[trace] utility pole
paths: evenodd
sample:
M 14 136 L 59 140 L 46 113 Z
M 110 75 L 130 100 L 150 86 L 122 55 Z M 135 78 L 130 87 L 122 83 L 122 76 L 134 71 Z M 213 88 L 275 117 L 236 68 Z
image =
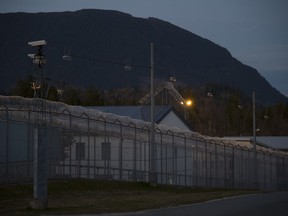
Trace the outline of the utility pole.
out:
M 155 44 L 151 43 L 150 52 L 151 50 L 151 67 L 150 65 L 151 73 L 151 88 L 150 92 L 151 98 L 151 118 L 150 137 L 150 165 L 149 182 L 151 186 L 156 187 L 157 181 L 156 164 L 155 162 L 156 156 L 155 139 L 154 128 L 155 130 L 154 113 L 155 102 L 154 93 L 154 45 Z
M 34 41 L 28 42 L 28 46 L 29 45 L 36 48 L 37 49 L 37 53 L 35 54 L 28 54 L 28 58 L 29 56 L 33 61 L 33 63 L 37 65 L 37 71 L 35 72 L 35 76 L 33 81 L 31 85 L 31 87 L 34 91 L 33 97 L 36 98 L 47 98 L 49 89 L 49 87 L 48 83 L 44 83 L 43 70 L 44 65 L 46 64 L 46 59 L 43 51 L 43 47 L 48 43 L 44 40 L 40 40 L 38 41 Z
M 37 70 L 35 75 L 35 79 L 31 86 L 34 91 L 34 98 L 42 98 L 40 101 L 41 103 L 40 112 L 37 118 L 37 122 L 34 126 L 33 131 L 33 145 L 34 149 L 33 168 L 33 200 L 29 203 L 33 209 L 44 209 L 48 207 L 47 184 L 48 169 L 47 146 L 47 129 L 45 125 L 43 116 L 44 112 L 44 106 L 45 102 L 43 98 L 46 98 L 48 93 L 48 88 L 45 94 L 45 87 L 43 81 L 43 67 L 46 62 L 45 56 L 43 52 L 43 46 L 48 43 L 44 40 L 37 41 L 32 41 L 27 44 L 37 49 L 37 54 L 28 54 L 28 56 L 33 59 L 33 63 L 37 65 Z
M 258 184 L 257 169 L 257 157 L 256 140 L 256 115 L 255 98 L 255 92 L 253 92 L 253 144 L 254 160 L 254 186 L 256 190 L 258 188 Z

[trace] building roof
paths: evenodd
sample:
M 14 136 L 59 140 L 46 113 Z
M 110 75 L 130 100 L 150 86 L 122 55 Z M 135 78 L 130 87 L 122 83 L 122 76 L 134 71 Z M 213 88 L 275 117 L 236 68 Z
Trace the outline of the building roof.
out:
M 258 145 L 268 148 L 270 147 L 271 148 L 281 150 L 288 150 L 288 136 L 257 136 L 256 139 L 257 146 Z M 253 137 L 245 136 L 241 136 L 239 137 L 224 137 L 227 139 L 231 139 L 237 141 L 248 141 L 253 142 Z
M 95 109 L 102 112 L 106 113 L 110 113 L 122 116 L 126 116 L 130 117 L 134 119 L 138 119 L 142 120 L 141 115 L 141 106 L 94 106 L 92 107 L 87 107 L 90 109 Z
M 150 116 L 151 110 L 150 106 L 91 106 L 93 107 L 89 107 L 89 109 L 95 109 L 102 112 L 115 114 L 121 116 L 127 116 L 136 119 L 142 120 L 148 122 L 152 121 Z M 165 105 L 167 106 L 155 106 L 154 113 L 154 120 L 156 124 L 158 124 L 171 112 L 172 112 L 191 130 L 192 130 L 191 126 L 187 123 L 185 119 L 170 105 Z
M 273 148 L 281 150 L 285 150 L 284 149 L 288 150 L 288 137 L 286 136 L 258 136 L 257 135 L 256 140 L 260 141 L 260 142 L 272 147 Z

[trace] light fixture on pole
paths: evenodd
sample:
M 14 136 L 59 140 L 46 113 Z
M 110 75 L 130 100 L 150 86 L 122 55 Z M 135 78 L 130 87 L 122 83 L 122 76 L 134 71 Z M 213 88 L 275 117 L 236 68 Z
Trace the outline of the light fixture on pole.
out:
M 154 128 L 155 130 L 154 113 L 155 102 L 154 91 L 154 45 L 155 44 L 151 43 L 151 66 L 151 87 L 150 91 L 151 99 L 151 119 L 150 138 L 150 166 L 149 181 L 150 185 L 155 187 L 157 183 L 156 164 L 155 162 L 156 158 L 155 139 Z
M 30 204 L 33 209 L 44 209 L 48 207 L 47 184 L 48 179 L 47 160 L 47 139 L 45 139 L 47 136 L 47 129 L 44 123 L 43 115 L 45 110 L 44 105 L 44 100 L 41 100 L 41 115 L 38 115 L 37 123 L 33 127 L 33 142 L 34 146 L 33 163 L 33 199 Z M 48 94 L 49 89 L 49 85 L 44 86 L 43 67 L 46 62 L 46 58 L 43 52 L 43 46 L 48 43 L 44 40 L 37 41 L 28 42 L 28 45 L 37 48 L 37 54 L 28 54 L 29 57 L 33 59 L 33 63 L 37 65 L 37 70 L 35 74 L 35 79 L 32 83 L 31 87 L 34 91 L 34 97 L 46 98 Z M 45 87 L 47 88 L 45 93 Z
M 256 142 L 256 131 L 257 133 L 256 126 L 256 115 L 255 98 L 255 93 L 254 91 L 252 96 L 253 98 L 253 145 L 254 159 L 253 164 L 254 162 L 254 184 L 255 190 L 258 186 L 258 182 L 257 171 L 257 151 L 256 147 L 257 149 Z
M 29 45 L 33 47 L 36 47 L 37 51 L 37 53 L 35 54 L 28 54 L 28 58 L 29 56 L 33 61 L 33 63 L 37 65 L 37 70 L 33 81 L 31 84 L 31 88 L 32 88 L 34 92 L 33 97 L 36 98 L 38 97 L 43 98 L 47 98 L 48 94 L 49 88 L 48 84 L 45 86 L 44 85 L 43 68 L 46 63 L 46 59 L 43 51 L 43 47 L 47 44 L 47 41 L 43 40 L 38 40 L 40 41 L 34 41 L 28 42 L 28 46 Z M 45 92 L 45 88 L 46 87 L 47 88 Z

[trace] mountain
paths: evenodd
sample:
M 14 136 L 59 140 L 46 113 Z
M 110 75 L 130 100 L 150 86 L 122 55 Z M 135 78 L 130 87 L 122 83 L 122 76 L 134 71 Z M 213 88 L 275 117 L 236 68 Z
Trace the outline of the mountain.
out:
M 91 86 L 101 89 L 105 89 L 125 87 L 140 87 L 149 86 L 150 72 L 149 66 L 150 62 L 150 43 L 153 42 L 155 46 L 155 79 L 159 82 L 167 79 L 171 76 L 176 76 L 178 85 L 199 87 L 207 83 L 220 83 L 240 90 L 250 97 L 255 90 L 257 102 L 264 104 L 272 104 L 280 102 L 287 98 L 274 88 L 253 68 L 243 64 L 232 56 L 228 50 L 216 44 L 193 33 L 178 27 L 170 23 L 154 18 L 147 19 L 132 17 L 131 15 L 116 11 L 90 9 L 73 12 L 31 13 L 8 13 L 0 14 L 0 24 L 1 28 L 0 41 L 0 92 L 8 92 L 17 80 L 26 78 L 36 72 L 35 66 L 27 56 L 28 53 L 36 53 L 35 48 L 29 46 L 27 42 L 45 39 L 48 43 L 44 48 L 47 64 L 45 68 L 45 76 L 49 76 L 54 84 L 66 82 L 66 85 Z M 124 64 L 138 65 L 142 67 L 133 67 L 133 71 L 126 71 L 122 68 Z M 68 62 L 62 59 L 63 54 L 69 54 L 74 57 Z M 116 62 L 122 64 L 110 64 Z

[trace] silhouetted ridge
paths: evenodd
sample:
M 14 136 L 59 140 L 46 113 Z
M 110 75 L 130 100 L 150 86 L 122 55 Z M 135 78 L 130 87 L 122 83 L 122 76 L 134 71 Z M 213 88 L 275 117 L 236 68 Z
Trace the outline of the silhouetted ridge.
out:
M 170 23 L 156 18 L 135 18 L 128 14 L 116 11 L 108 10 L 85 9 L 74 12 L 30 13 L 12 13 L 0 14 L 1 33 L 0 38 L 0 90 L 8 91 L 17 80 L 26 78 L 34 73 L 35 69 L 27 54 L 35 52 L 26 42 L 30 41 L 44 39 L 49 42 L 44 49 L 48 59 L 46 71 L 54 83 L 62 81 L 68 84 L 82 86 L 93 86 L 100 89 L 106 89 L 124 87 L 134 87 L 149 86 L 150 42 L 155 43 L 155 63 L 156 67 L 155 76 L 157 81 L 166 80 L 172 75 L 177 77 L 178 85 L 198 87 L 208 83 L 219 83 L 237 88 L 247 95 L 251 95 L 254 90 L 260 103 L 269 104 L 284 101 L 285 97 L 275 89 L 254 69 L 233 58 L 228 50 L 210 41 Z M 70 62 L 63 62 L 62 55 L 68 52 L 72 55 L 89 57 L 114 61 L 125 64 L 146 65 L 147 69 L 136 68 L 132 71 L 128 72 L 118 65 L 114 65 L 83 59 L 74 59 Z

